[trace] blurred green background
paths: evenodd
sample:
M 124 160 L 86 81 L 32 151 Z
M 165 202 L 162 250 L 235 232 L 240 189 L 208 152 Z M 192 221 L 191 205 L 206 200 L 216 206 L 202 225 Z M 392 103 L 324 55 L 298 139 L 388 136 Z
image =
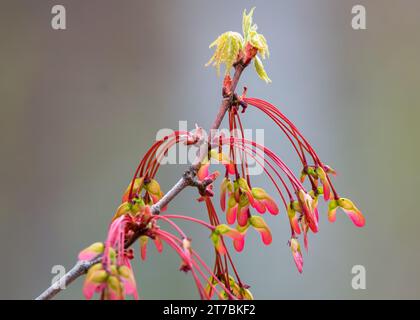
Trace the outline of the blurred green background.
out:
M 296 271 L 287 243 L 289 235 L 286 214 L 267 218 L 274 234 L 273 244 L 266 248 L 254 234 L 248 239 L 244 252 L 235 256 L 237 266 L 256 298 L 277 299 L 320 298 L 420 298 L 420 275 L 419 230 L 416 181 L 419 163 L 420 67 L 420 1 L 336 1 L 332 0 L 262 1 L 156 1 L 62 0 L 58 1 L 0 0 L 0 241 L 2 249 L 0 261 L 0 299 L 32 299 L 51 283 L 51 267 L 60 263 L 68 268 L 72 266 L 79 251 L 90 243 L 104 239 L 108 223 L 141 156 L 153 141 L 159 128 L 178 128 L 178 120 L 187 120 L 191 129 L 195 123 L 208 128 L 219 104 L 221 79 L 216 77 L 215 70 L 203 66 L 212 53 L 207 46 L 219 34 L 228 30 L 240 31 L 242 10 L 256 5 L 255 21 L 268 40 L 272 57 L 264 63 L 273 83 L 268 85 L 259 80 L 251 68 L 245 74 L 240 85 L 248 85 L 248 96 L 261 97 L 275 104 L 302 130 L 324 161 L 339 171 L 335 184 L 342 195 L 352 198 L 366 215 L 366 228 L 358 229 L 341 213 L 333 225 L 322 214 L 321 231 L 310 239 L 310 252 L 304 254 L 305 263 L 303 276 Z M 167 249 L 162 256 L 151 250 L 146 263 L 134 262 L 141 298 L 198 298 L 192 278 L 178 271 L 179 259 Z M 266 128 L 265 143 L 283 157 L 296 172 L 299 168 L 291 149 L 261 114 L 249 109 L 244 122 L 248 128 Z M 194 201 L 196 192 L 187 189 L 171 206 L 172 212 L 204 217 L 203 207 Z M 209 241 L 201 229 L 185 225 L 196 247 L 209 262 L 212 257 Z M 61 4 L 67 8 L 67 31 L 56 31 L 51 28 L 51 6 Z M 356 31 L 351 28 L 351 7 L 361 3 L 367 8 L 367 30 Z M 176 181 L 185 166 L 164 166 L 158 178 L 165 191 Z M 365 265 L 367 273 L 367 290 L 353 290 L 351 268 L 358 264 Z M 57 297 L 63 299 L 81 299 L 82 278 Z M 268 180 L 258 177 L 258 183 L 268 185 Z

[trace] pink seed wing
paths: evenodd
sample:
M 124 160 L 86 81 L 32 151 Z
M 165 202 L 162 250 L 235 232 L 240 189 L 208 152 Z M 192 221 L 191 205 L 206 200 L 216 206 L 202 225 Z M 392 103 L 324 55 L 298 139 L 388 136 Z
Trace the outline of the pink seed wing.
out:
M 296 214 L 290 221 L 292 227 L 295 233 L 300 234 L 301 232 L 299 225 L 299 222 L 297 216 Z
M 267 228 L 265 229 L 258 229 L 259 232 L 261 236 L 262 240 L 265 245 L 270 245 L 272 241 L 272 236 L 271 231 Z
M 220 204 L 222 211 L 225 211 L 226 207 L 226 188 L 221 188 L 220 197 Z
M 98 253 L 90 250 L 84 249 L 86 250 L 81 251 L 78 256 L 78 259 L 84 261 L 89 261 L 93 259 L 94 257 L 98 256 Z
M 301 251 L 297 251 L 293 252 L 293 257 L 297 268 L 300 274 L 303 270 L 303 258 L 301 253 L 299 252 Z
M 359 227 L 363 227 L 365 224 L 365 219 L 363 215 L 360 211 L 354 210 L 349 210 L 343 209 L 350 219 L 351 219 L 355 226 Z
M 263 200 L 262 200 L 268 211 L 273 215 L 277 215 L 279 213 L 279 209 L 277 205 L 274 200 L 270 197 Z
M 266 207 L 264 203 L 261 201 L 256 199 L 254 200 L 254 204 L 253 206 L 260 214 L 264 214 L 266 211 Z
M 304 208 L 305 216 L 308 222 L 308 224 L 312 232 L 317 233 L 318 231 L 318 222 L 316 218 L 316 215 L 314 211 L 309 209 L 307 206 L 304 206 Z
M 228 208 L 226 215 L 226 217 L 228 224 L 234 224 L 236 220 L 237 214 L 238 204 L 236 204 L 236 205 L 230 208 Z
M 227 252 L 222 240 L 220 238 L 216 245 L 216 250 L 220 253 L 218 254 L 225 255 L 226 253 Z
M 249 205 L 242 207 L 238 210 L 237 219 L 238 224 L 242 227 L 246 225 L 248 221 L 249 213 Z
M 233 240 L 235 241 L 233 242 L 235 250 L 238 252 L 241 252 L 243 250 L 245 242 L 245 238 L 246 237 L 242 236 Z
M 328 211 L 328 220 L 331 222 L 335 222 L 336 220 L 336 214 L 337 208 L 333 209 Z
M 327 201 L 330 199 L 330 193 L 331 195 L 330 188 L 328 181 L 324 181 L 323 186 L 323 192 L 324 200 Z
M 317 223 L 319 223 L 319 212 L 317 207 L 314 208 L 314 213 Z
M 309 226 L 311 230 L 313 233 L 317 233 L 319 231 L 318 226 L 318 224 L 316 220 L 312 219 L 311 219 L 307 222 L 309 222 Z
M 252 205 L 250 206 L 254 206 L 254 201 L 255 201 L 251 191 L 249 190 L 250 191 L 246 191 L 246 195 L 250 204 Z

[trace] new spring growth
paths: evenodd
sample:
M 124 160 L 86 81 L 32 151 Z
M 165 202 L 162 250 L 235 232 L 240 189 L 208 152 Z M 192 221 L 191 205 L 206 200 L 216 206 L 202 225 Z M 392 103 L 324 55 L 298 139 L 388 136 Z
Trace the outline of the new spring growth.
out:
M 253 60 L 255 69 L 259 77 L 269 84 L 271 81 L 264 68 L 261 58 L 266 59 L 269 55 L 269 51 L 266 39 L 263 35 L 257 32 L 258 27 L 253 22 L 253 15 L 255 8 L 252 8 L 247 15 L 246 8 L 243 13 L 242 28 L 242 35 L 237 32 L 229 31 L 222 34 L 214 41 L 210 44 L 209 48 L 216 47 L 213 55 L 207 63 L 206 66 L 212 65 L 216 67 L 217 73 L 219 76 L 221 64 L 225 64 L 225 75 L 229 75 L 232 67 L 237 63 L 240 62 L 247 66 Z

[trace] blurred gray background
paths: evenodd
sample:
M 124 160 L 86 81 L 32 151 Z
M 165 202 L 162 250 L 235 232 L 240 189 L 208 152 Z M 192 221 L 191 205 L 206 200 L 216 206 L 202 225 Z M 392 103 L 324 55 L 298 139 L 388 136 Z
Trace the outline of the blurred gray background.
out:
M 328 223 L 324 204 L 320 233 L 310 237 L 310 252 L 304 254 L 305 263 L 303 276 L 296 271 L 287 243 L 289 232 L 284 210 L 278 217 L 266 217 L 274 233 L 273 245 L 264 247 L 255 233 L 250 233 L 244 252 L 235 256 L 236 265 L 256 298 L 277 299 L 320 298 L 420 298 L 420 262 L 416 180 L 419 166 L 420 64 L 420 3 L 416 1 L 336 1 L 332 0 L 266 1 L 154 1 L 62 0 L 58 1 L 0 0 L 0 241 L 2 249 L 0 261 L 0 299 L 32 299 L 50 284 L 52 265 L 72 266 L 79 251 L 90 243 L 104 239 L 108 223 L 141 156 L 153 141 L 159 128 L 178 128 L 178 120 L 187 120 L 191 129 L 195 122 L 204 127 L 209 127 L 219 105 L 221 80 L 212 68 L 203 68 L 211 53 L 207 46 L 219 34 L 228 30 L 240 31 L 242 10 L 257 5 L 254 20 L 268 40 L 272 57 L 264 63 L 273 83 L 268 85 L 259 80 L 251 68 L 244 74 L 241 84 L 249 87 L 248 96 L 261 97 L 275 104 L 302 130 L 324 161 L 339 171 L 335 184 L 342 195 L 352 198 L 366 215 L 366 228 L 356 229 L 344 214 L 339 214 L 335 224 Z M 179 259 L 168 249 L 161 255 L 150 249 L 146 263 L 134 262 L 141 298 L 198 298 L 192 278 L 178 271 Z M 279 153 L 296 172 L 299 168 L 291 148 L 264 116 L 250 109 L 244 122 L 247 127 L 266 129 L 265 144 Z M 196 194 L 191 188 L 171 204 L 171 212 L 205 217 L 203 207 L 194 201 Z M 196 247 L 210 263 L 212 258 L 210 242 L 200 228 L 185 225 Z M 361 3 L 367 8 L 367 31 L 354 31 L 351 27 L 351 7 Z M 67 12 L 67 31 L 54 31 L 51 27 L 51 7 L 55 4 L 65 5 Z M 163 189 L 167 189 L 177 180 L 185 165 L 164 166 L 158 177 Z M 351 267 L 357 264 L 365 265 L 367 272 L 367 289 L 355 291 L 351 286 Z M 82 278 L 57 297 L 63 299 L 81 299 Z M 268 181 L 259 176 L 257 184 L 268 185 Z

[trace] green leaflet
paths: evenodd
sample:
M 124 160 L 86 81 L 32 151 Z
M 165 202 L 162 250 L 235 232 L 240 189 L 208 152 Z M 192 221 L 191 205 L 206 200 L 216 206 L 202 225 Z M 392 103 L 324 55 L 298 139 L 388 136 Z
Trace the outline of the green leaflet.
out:
M 246 8 L 243 12 L 242 27 L 243 36 L 237 32 L 229 31 L 222 34 L 214 41 L 210 44 L 209 48 L 216 47 L 214 54 L 206 64 L 206 66 L 212 65 L 216 67 L 217 73 L 220 76 L 220 68 L 223 63 L 225 66 L 225 75 L 229 75 L 232 67 L 240 58 L 247 54 L 249 47 L 257 49 L 257 53 L 264 59 L 269 56 L 269 51 L 266 39 L 263 35 L 257 32 L 257 25 L 253 21 L 253 15 L 255 8 L 254 6 L 247 15 Z M 251 57 L 254 61 L 254 66 L 259 77 L 267 83 L 271 83 L 271 79 L 269 78 L 259 57 L 251 55 Z
M 254 61 L 254 66 L 257 73 L 259 77 L 267 83 L 271 83 L 272 82 L 270 78 L 268 76 L 260 59 L 258 56 L 255 56 Z
M 214 42 L 210 44 L 209 49 L 216 45 L 216 49 L 213 55 L 207 63 L 206 66 L 212 65 L 216 67 L 218 76 L 220 73 L 220 66 L 225 63 L 225 74 L 228 74 L 233 64 L 236 60 L 239 53 L 243 46 L 243 39 L 241 35 L 236 32 L 228 31 L 219 36 Z

